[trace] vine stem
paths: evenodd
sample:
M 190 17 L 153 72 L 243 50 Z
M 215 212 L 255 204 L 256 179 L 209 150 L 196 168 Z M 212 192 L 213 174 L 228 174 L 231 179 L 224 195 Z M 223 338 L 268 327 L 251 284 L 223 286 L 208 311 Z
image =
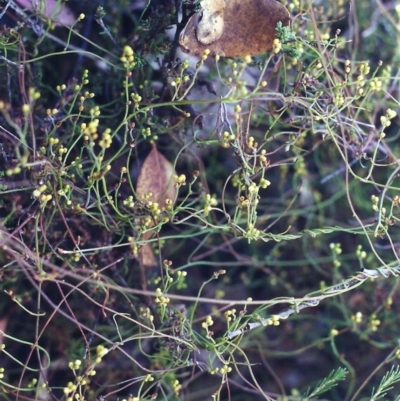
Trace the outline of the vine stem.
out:
M 258 322 L 247 323 L 244 327 L 233 331 L 227 331 L 226 338 L 230 340 L 244 333 L 259 327 L 270 325 L 279 320 L 286 319 L 291 315 L 298 312 L 303 309 L 310 307 L 316 307 L 320 302 L 326 298 L 349 291 L 362 284 L 369 279 L 374 279 L 380 276 L 387 278 L 390 276 L 395 276 L 400 275 L 400 265 L 392 268 L 364 269 L 354 276 L 347 279 L 341 283 L 327 288 L 320 292 L 324 292 L 319 296 L 312 296 L 311 300 L 306 299 L 300 302 L 278 314 L 274 315 L 270 318 L 265 319 L 261 318 Z

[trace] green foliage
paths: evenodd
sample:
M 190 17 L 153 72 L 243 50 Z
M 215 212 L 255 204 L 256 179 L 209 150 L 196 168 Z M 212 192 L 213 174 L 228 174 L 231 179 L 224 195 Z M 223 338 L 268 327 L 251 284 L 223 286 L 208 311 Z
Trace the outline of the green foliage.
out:
M 400 381 L 400 374 L 399 365 L 395 366 L 392 366 L 391 370 L 385 374 L 378 388 L 372 392 L 370 400 L 374 401 L 382 399 L 386 396 L 387 391 L 392 390 L 394 384 Z
M 327 377 L 322 380 L 315 386 L 313 390 L 309 391 L 304 395 L 302 399 L 306 400 L 310 400 L 319 395 L 323 393 L 328 391 L 335 386 L 336 386 L 339 381 L 344 380 L 348 372 L 343 368 L 338 368 L 337 370 L 333 370 Z
M 399 49 L 389 39 L 399 41 L 399 15 L 394 3 L 379 4 L 380 20 L 369 28 L 372 1 L 353 10 L 339 2 L 326 0 L 321 6 L 293 1 L 287 5 L 293 19 L 290 28 L 277 25 L 277 40 L 272 53 L 235 60 L 204 56 L 195 60 L 178 51 L 178 35 L 170 35 L 170 27 L 181 29 L 200 2 L 150 1 L 134 11 L 127 0 L 118 0 L 100 7 L 94 2 L 69 2 L 75 22 L 56 25 L 43 9 L 26 11 L 12 1 L 5 15 L 10 20 L 0 34 L 0 218 L 0 400 L 179 400 L 190 399 L 315 400 L 322 394 L 329 400 L 383 399 L 399 393 L 398 345 L 399 265 L 397 227 L 399 223 Z M 373 56 L 369 40 L 382 45 L 383 62 Z

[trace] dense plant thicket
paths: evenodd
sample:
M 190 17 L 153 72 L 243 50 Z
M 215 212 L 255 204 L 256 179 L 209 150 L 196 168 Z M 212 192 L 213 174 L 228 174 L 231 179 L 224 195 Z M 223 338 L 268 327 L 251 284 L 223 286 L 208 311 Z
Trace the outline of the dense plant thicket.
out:
M 215 50 L 228 45 L 218 41 L 218 31 L 203 29 L 202 37 L 215 43 L 196 57 L 180 51 L 179 36 L 194 13 L 206 17 L 208 8 L 221 3 L 195 0 L 135 1 L 0 1 L 0 9 L 0 400 L 292 400 L 400 400 L 399 295 L 400 144 L 399 137 L 400 9 L 396 1 L 287 1 L 290 19 L 273 27 L 270 52 L 233 58 L 214 56 Z M 223 29 L 234 26 L 242 33 L 242 21 L 226 10 L 215 17 Z M 276 5 L 267 11 L 269 19 L 286 10 Z M 248 41 L 259 40 L 245 30 Z

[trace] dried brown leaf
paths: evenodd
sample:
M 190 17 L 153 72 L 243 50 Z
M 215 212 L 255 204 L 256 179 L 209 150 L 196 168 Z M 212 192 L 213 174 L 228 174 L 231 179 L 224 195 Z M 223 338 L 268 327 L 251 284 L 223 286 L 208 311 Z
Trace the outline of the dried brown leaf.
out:
M 136 189 L 136 194 L 138 199 L 141 200 L 145 194 L 151 193 L 151 196 L 146 201 L 158 202 L 161 209 L 164 206 L 167 199 L 174 200 L 176 195 L 176 189 L 174 186 L 174 181 L 175 171 L 173 166 L 157 149 L 154 144 L 151 151 L 144 161 L 138 178 Z M 146 267 L 155 266 L 157 263 L 150 244 L 147 244 L 140 249 L 139 254 L 142 264 Z M 149 239 L 154 234 L 151 232 L 147 232 L 142 237 L 142 239 Z
M 138 255 L 139 253 L 139 258 L 141 265 L 145 268 L 150 268 L 154 266 L 157 266 L 157 260 L 155 256 L 154 252 L 151 246 L 151 244 L 147 243 L 140 248 Z M 144 237 L 150 237 L 149 233 L 147 233 L 142 237 L 145 239 L 149 239 Z
M 202 17 L 198 24 L 196 31 L 196 36 L 198 41 L 204 45 L 208 45 L 214 42 L 219 39 L 222 35 L 224 28 L 224 20 L 225 4 L 225 0 L 206 0 L 206 2 L 202 1 Z
M 8 317 L 4 317 L 0 319 L 0 346 L 3 343 L 4 339 L 3 333 L 2 335 L 1 332 L 6 332 L 6 330 L 8 322 Z
M 271 49 L 275 38 L 275 29 L 279 20 L 286 27 L 290 21 L 289 12 L 282 4 L 275 0 L 224 0 L 221 6 L 221 0 L 202 0 L 201 5 L 203 14 L 195 14 L 190 18 L 179 39 L 182 50 L 192 55 L 201 56 L 206 49 L 210 50 L 210 55 L 218 55 L 228 57 L 242 57 L 261 53 Z
M 174 181 L 175 171 L 173 166 L 157 149 L 154 144 L 151 151 L 144 161 L 140 171 L 137 183 L 136 192 L 138 199 L 140 199 L 146 194 L 151 193 L 150 201 L 157 202 L 161 205 L 164 205 L 166 199 L 174 199 L 176 194 L 176 190 L 174 186 Z

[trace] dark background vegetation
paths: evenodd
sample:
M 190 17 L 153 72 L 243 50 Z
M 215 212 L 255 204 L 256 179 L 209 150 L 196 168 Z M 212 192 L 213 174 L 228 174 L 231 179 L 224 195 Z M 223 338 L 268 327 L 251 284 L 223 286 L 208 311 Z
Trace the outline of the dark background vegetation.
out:
M 343 283 L 363 269 L 395 268 L 399 265 L 398 204 L 399 119 L 394 116 L 380 141 L 384 113 L 399 110 L 399 12 L 394 1 L 341 2 L 333 1 L 291 3 L 292 29 L 297 37 L 285 44 L 283 53 L 254 56 L 246 66 L 241 59 L 200 62 L 179 51 L 176 35 L 199 5 L 194 2 L 166 1 L 70 1 L 66 3 L 77 19 L 81 12 L 86 17 L 72 26 L 51 26 L 47 17 L 13 2 L 0 21 L 0 305 L 0 326 L 4 348 L 0 354 L 0 400 L 68 400 L 78 394 L 80 400 L 204 400 L 213 397 L 220 400 L 307 399 L 307 391 L 335 369 L 346 368 L 348 376 L 329 391 L 312 399 L 344 400 L 369 399 L 387 372 L 398 365 L 399 282 L 396 274 L 385 274 L 347 290 L 345 286 L 333 296 L 324 296 L 324 288 Z M 173 210 L 163 212 L 164 221 L 149 227 L 144 222 L 153 211 L 135 190 L 143 164 L 154 145 L 180 175 L 186 175 L 186 185 L 179 186 Z M 296 312 L 277 326 L 262 326 L 228 341 L 225 311 L 235 308 L 238 328 L 282 312 L 314 293 L 323 297 L 318 306 Z M 258 183 L 262 175 L 272 183 L 260 192 L 255 218 L 259 235 L 247 234 L 250 211 L 240 206 L 240 196 L 249 197 L 248 182 Z M 100 110 L 98 138 L 83 138 L 81 124 L 89 124 L 95 106 Z M 236 138 L 224 144 L 219 120 L 223 103 Z M 171 83 L 180 74 L 183 60 L 189 59 L 188 84 L 180 86 L 178 98 Z M 135 64 L 129 76 L 120 59 L 125 45 L 134 50 Z M 157 263 L 147 267 L 139 251 L 147 242 L 152 247 Z M 128 92 L 142 96 L 136 109 L 127 104 L 123 82 L 130 84 Z M 370 65 L 361 97 L 358 77 L 361 63 Z M 102 150 L 99 140 L 107 127 L 112 131 L 111 147 Z M 261 149 L 265 149 L 268 162 L 261 168 L 245 168 L 259 158 Z M 208 193 L 217 201 L 208 215 L 203 211 Z M 157 287 L 171 300 L 167 307 L 157 297 Z M 212 316 L 211 336 L 202 326 L 207 316 Z M 260 144 L 257 151 L 246 145 L 250 135 Z M 374 76 L 381 80 L 382 91 L 371 90 Z M 373 194 L 387 210 L 373 210 Z M 34 194 L 45 184 L 48 201 Z M 387 399 L 394 400 L 400 389 L 395 383 Z M 226 376 L 220 373 L 225 361 L 233 369 Z M 268 82 L 266 88 L 256 85 L 265 65 L 262 79 Z M 235 106 L 240 104 L 242 121 L 237 124 Z M 110 351 L 97 360 L 100 344 Z M 81 359 L 81 366 L 71 370 L 69 363 Z M 260 303 L 234 304 L 249 298 Z M 350 74 L 345 71 L 345 60 L 350 60 Z M 123 203 L 132 195 L 133 205 Z M 187 97 L 179 98 L 192 85 Z

